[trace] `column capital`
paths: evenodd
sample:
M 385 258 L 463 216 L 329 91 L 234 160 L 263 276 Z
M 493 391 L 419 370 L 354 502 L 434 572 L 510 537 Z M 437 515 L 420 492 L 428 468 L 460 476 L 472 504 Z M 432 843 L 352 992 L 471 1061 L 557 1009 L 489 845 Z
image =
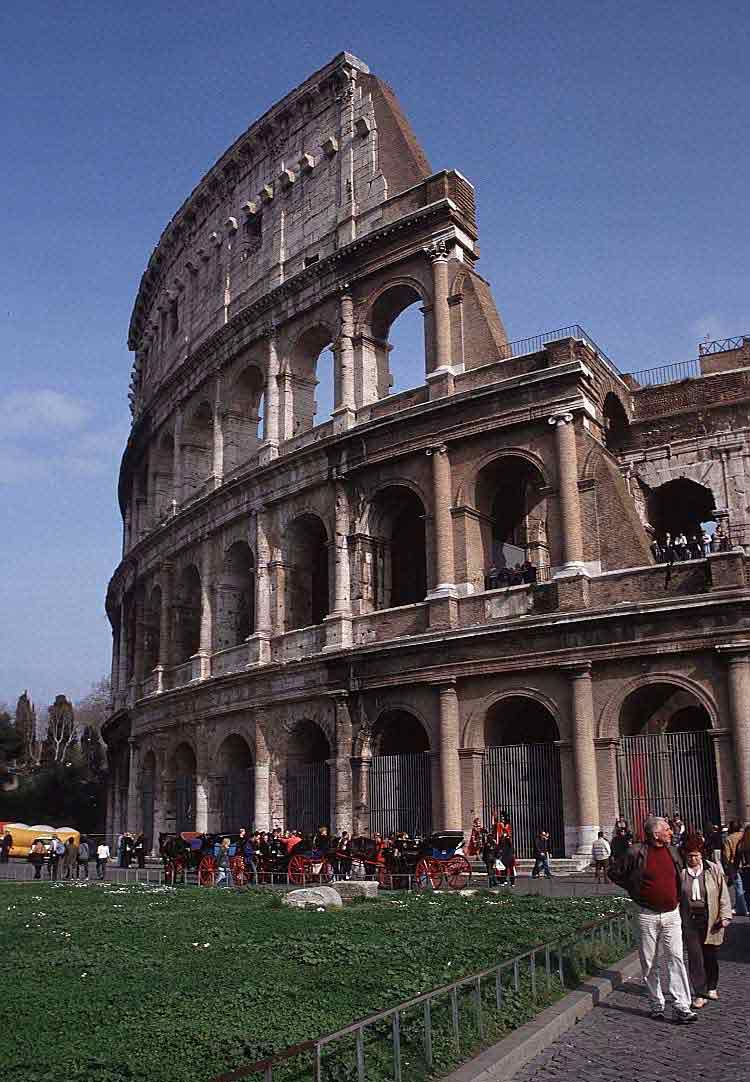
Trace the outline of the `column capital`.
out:
M 442 695 L 456 690 L 457 682 L 457 677 L 448 677 L 435 682 L 432 686 Z
M 451 248 L 453 247 L 453 238 L 447 237 L 437 238 L 428 245 L 423 248 L 423 252 L 432 263 L 439 261 L 446 261 L 449 257 Z
M 448 444 L 441 444 L 433 447 L 429 448 L 425 451 L 426 456 L 430 457 L 434 455 L 442 455 L 448 453 Z
M 750 663 L 750 641 L 739 641 L 739 642 L 716 646 L 715 648 L 718 654 L 726 660 L 729 665 L 736 665 Z
M 565 672 L 574 679 L 592 675 L 592 664 L 590 661 L 582 660 L 562 663 L 559 665 L 559 669 Z
M 560 427 L 571 423 L 574 419 L 574 415 L 568 411 L 564 413 L 556 414 L 551 415 L 548 419 L 548 424 L 555 427 Z

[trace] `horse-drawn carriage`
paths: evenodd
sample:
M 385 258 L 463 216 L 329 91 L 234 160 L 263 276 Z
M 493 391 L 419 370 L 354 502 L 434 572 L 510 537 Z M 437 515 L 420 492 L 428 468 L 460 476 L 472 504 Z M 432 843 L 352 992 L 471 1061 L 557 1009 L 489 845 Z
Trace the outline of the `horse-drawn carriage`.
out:
M 196 874 L 198 884 L 202 886 L 214 886 L 218 875 L 218 851 L 223 837 L 230 836 L 229 859 L 229 866 L 234 883 L 239 886 L 245 885 L 248 877 L 243 857 L 238 851 L 238 837 L 224 834 L 207 834 L 195 832 L 183 832 L 179 834 L 159 834 L 159 849 L 164 865 L 165 882 L 169 884 L 184 883 L 190 871 Z
M 413 885 L 420 889 L 464 889 L 471 877 L 471 865 L 463 853 L 457 851 L 463 843 L 463 833 L 456 831 L 438 831 L 422 839 L 415 839 L 399 833 L 384 841 L 364 836 L 355 837 L 351 843 L 351 873 L 353 878 L 376 878 L 380 886 L 387 889 L 409 889 Z

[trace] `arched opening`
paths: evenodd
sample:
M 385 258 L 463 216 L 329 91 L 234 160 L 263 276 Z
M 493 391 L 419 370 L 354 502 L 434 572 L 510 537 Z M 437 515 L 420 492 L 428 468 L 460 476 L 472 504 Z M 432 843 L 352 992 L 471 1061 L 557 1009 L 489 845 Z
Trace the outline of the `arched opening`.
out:
M 378 399 L 423 384 L 425 379 L 425 360 L 426 352 L 424 319 L 420 309 L 422 298 L 414 288 L 407 284 L 397 284 L 380 295 L 373 305 L 370 315 L 370 343 L 377 375 Z
M 182 460 L 182 500 L 189 500 L 201 494 L 213 474 L 213 412 L 209 402 L 203 401 L 196 408 L 190 420 L 183 428 L 180 445 Z
M 304 719 L 295 724 L 288 737 L 286 781 L 286 826 L 304 834 L 312 834 L 322 825 L 330 826 L 330 785 L 328 761 L 331 757 L 330 744 L 321 727 L 311 720 Z
M 324 525 L 318 517 L 312 514 L 305 514 L 294 520 L 289 526 L 285 540 L 286 630 L 291 630 L 321 623 L 329 611 L 329 563 L 327 537 Z
M 176 749 L 174 758 L 175 798 L 175 831 L 178 833 L 195 830 L 196 816 L 196 771 L 197 767 L 195 755 L 191 747 L 185 743 L 181 743 Z
M 237 734 L 231 734 L 221 744 L 217 757 L 217 777 L 219 814 L 222 833 L 237 833 L 241 827 L 249 828 L 253 825 L 254 807 L 254 775 L 252 755 L 247 742 Z
M 141 823 L 146 845 L 146 852 L 150 852 L 154 838 L 154 815 L 156 772 L 156 761 L 153 751 L 149 751 L 144 758 L 141 776 Z
M 246 462 L 256 454 L 262 440 L 262 431 L 261 427 L 265 379 L 262 369 L 258 365 L 251 364 L 244 368 L 229 389 L 223 419 L 224 470 L 225 474 Z
M 431 766 L 428 734 L 419 719 L 408 711 L 395 709 L 381 715 L 373 729 L 372 745 L 373 757 L 370 762 L 368 790 L 369 800 L 370 832 L 385 835 L 395 831 L 424 836 L 431 828 Z
M 159 523 L 169 516 L 173 510 L 174 492 L 174 439 L 172 433 L 164 433 L 158 441 L 154 450 L 152 460 L 152 487 L 155 522 Z
M 162 592 L 160 586 L 155 586 L 148 596 L 144 611 L 144 670 L 146 674 L 150 674 L 159 662 L 161 646 L 160 637 L 162 598 Z
M 605 444 L 610 451 L 615 452 L 625 447 L 629 439 L 629 421 L 625 410 L 617 396 L 610 392 L 605 397 L 603 408 Z
M 333 356 L 330 350 L 333 340 L 333 335 L 328 327 L 322 324 L 317 324 L 306 331 L 296 342 L 290 360 L 290 386 L 285 393 L 291 395 L 291 412 L 284 408 L 282 415 L 291 414 L 291 431 L 285 426 L 284 438 L 292 438 L 327 420 L 331 415 L 336 404 L 335 397 Z
M 532 857 L 535 837 L 542 829 L 550 834 L 553 855 L 564 855 L 565 839 L 558 725 L 550 710 L 533 696 L 515 695 L 500 700 L 491 707 L 485 718 L 484 732 L 486 748 L 483 765 L 484 822 L 490 823 L 497 812 L 507 814 L 512 824 L 515 848 L 518 856 Z
M 637 836 L 642 836 L 643 821 L 651 814 L 670 816 L 678 813 L 689 827 L 702 831 L 705 822 L 719 821 L 718 789 L 714 746 L 710 734 L 712 723 L 707 708 L 692 691 L 666 681 L 647 684 L 632 691 L 622 703 L 619 715 L 620 739 L 617 756 L 619 807 L 620 815 L 628 820 Z
M 357 578 L 355 593 L 361 600 L 361 611 L 365 612 L 416 603 L 424 599 L 427 588 L 427 567 L 424 506 L 416 493 L 404 486 L 391 486 L 378 494 L 373 502 L 369 516 L 369 536 L 361 535 L 358 541 Z
M 694 538 L 700 540 L 703 532 L 703 524 L 715 521 L 714 497 L 711 489 L 687 478 L 679 478 L 663 484 L 649 493 L 647 504 L 649 520 L 654 527 L 657 537 L 663 541 L 668 533 L 673 541 L 683 534 L 689 543 Z
M 245 641 L 255 631 L 255 565 L 253 553 L 245 542 L 237 541 L 227 551 L 216 593 L 216 635 L 218 650 L 238 645 Z
M 547 533 L 547 512 L 544 479 L 539 470 L 525 458 L 517 455 L 505 455 L 490 463 L 480 471 L 476 485 L 476 508 L 480 515 L 478 527 L 481 532 L 481 547 L 483 552 L 485 588 L 494 588 L 536 581 L 541 569 L 549 567 L 550 557 Z
M 201 582 L 199 573 L 195 565 L 190 565 L 183 570 L 178 581 L 176 604 L 174 608 L 175 632 L 174 636 L 176 663 L 180 664 L 188 660 L 197 653 L 200 647 L 201 611 Z

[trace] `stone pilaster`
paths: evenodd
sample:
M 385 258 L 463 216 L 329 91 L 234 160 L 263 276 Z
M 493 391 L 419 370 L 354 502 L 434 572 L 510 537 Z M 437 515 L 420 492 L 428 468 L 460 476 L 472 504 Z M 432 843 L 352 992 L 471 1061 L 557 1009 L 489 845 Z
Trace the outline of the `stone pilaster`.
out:
M 248 660 L 250 664 L 266 664 L 270 658 L 270 639 L 273 633 L 271 605 L 271 587 L 269 575 L 269 553 L 264 510 L 258 509 L 255 517 L 256 539 L 255 549 L 256 555 L 255 580 L 255 631 L 248 639 L 249 655 Z
M 352 725 L 349 706 L 349 697 L 346 691 L 334 695 L 335 719 L 335 743 L 333 819 L 331 826 L 332 833 L 336 835 L 345 829 L 351 833 L 353 826 L 352 747 Z
M 430 399 L 441 397 L 453 393 L 454 386 L 453 371 L 451 364 L 450 318 L 448 300 L 448 243 L 444 240 L 438 240 L 424 250 L 432 265 L 433 302 L 432 307 L 434 334 L 434 365 L 427 375 Z
M 278 455 L 280 420 L 279 369 L 276 329 L 272 325 L 269 329 L 267 344 L 267 363 L 264 408 L 264 439 L 266 446 L 261 453 L 261 461 L 268 461 Z
M 599 828 L 599 814 L 598 785 L 596 765 L 596 751 L 594 741 L 594 717 L 591 666 L 587 661 L 563 666 L 570 680 L 573 753 L 575 776 L 577 825 L 577 852 L 590 856 L 591 844 L 596 839 Z
M 139 798 L 141 789 L 139 774 L 139 758 L 134 739 L 130 738 L 128 744 L 129 762 L 127 806 L 127 831 L 136 832 L 141 829 L 141 811 Z
M 127 691 L 128 681 L 128 653 L 130 646 L 128 639 L 128 616 L 125 598 L 123 598 L 120 607 L 119 645 L 118 656 L 118 694 L 121 706 Z
M 272 827 L 270 815 L 270 761 L 264 727 L 267 719 L 256 716 L 255 729 L 254 796 L 254 829 L 268 831 Z
M 578 473 L 575 428 L 573 414 L 567 413 L 549 418 L 549 424 L 554 426 L 556 446 L 560 511 L 564 561 L 560 574 L 567 575 L 576 575 L 585 572 L 583 557 L 583 541 L 580 500 L 578 486 Z
M 333 545 L 334 567 L 334 610 L 324 621 L 326 628 L 326 650 L 337 649 L 351 645 L 352 630 L 350 569 L 348 541 L 350 521 L 349 502 L 345 482 L 337 478 L 335 485 L 335 525 Z
M 179 408 L 175 413 L 174 432 L 173 457 L 173 507 L 175 508 L 181 504 L 183 495 L 182 489 L 182 413 Z
M 340 300 L 340 329 L 336 349 L 336 369 L 335 406 L 333 413 L 334 431 L 341 431 L 352 427 L 356 420 L 353 335 L 354 329 L 353 301 L 350 294 L 344 293 Z
M 430 598 L 438 598 L 453 594 L 455 590 L 453 528 L 451 511 L 452 493 L 451 468 L 448 449 L 444 444 L 427 452 L 432 461 L 433 501 L 433 542 L 435 555 L 436 583 L 429 595 Z
M 717 648 L 726 657 L 728 668 L 728 692 L 730 719 L 734 749 L 736 798 L 733 818 L 739 819 L 742 824 L 750 822 L 750 641 Z
M 142 592 L 138 591 L 135 598 L 134 645 L 134 676 L 137 698 L 141 697 L 141 689 L 144 678 L 144 653 L 145 637 L 144 598 Z
M 213 429 L 213 471 L 214 484 L 217 488 L 222 483 L 224 470 L 224 439 L 222 399 L 222 381 L 221 376 L 217 376 L 216 380 L 214 404 L 212 413 Z
M 439 706 L 439 746 L 441 809 L 441 823 L 432 825 L 445 830 L 460 830 L 462 825 L 461 820 L 461 800 L 459 746 L 459 710 L 455 681 L 438 684 Z
M 211 673 L 211 661 L 213 634 L 213 571 L 210 547 L 206 546 L 203 552 L 201 564 L 201 604 L 200 641 L 198 653 L 192 657 L 192 679 L 207 679 Z

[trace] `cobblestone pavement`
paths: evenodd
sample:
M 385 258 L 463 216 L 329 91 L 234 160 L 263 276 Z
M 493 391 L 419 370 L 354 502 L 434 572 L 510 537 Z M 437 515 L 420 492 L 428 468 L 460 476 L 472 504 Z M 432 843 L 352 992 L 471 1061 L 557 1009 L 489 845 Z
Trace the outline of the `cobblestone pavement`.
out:
M 730 926 L 720 957 L 720 1000 L 698 1011 L 698 1021 L 688 1026 L 675 1025 L 668 1020 L 651 1021 L 645 991 L 640 979 L 629 982 L 592 1011 L 573 1029 L 556 1040 L 552 1045 L 513 1076 L 513 1082 L 654 1082 L 690 1082 L 707 1079 L 711 1082 L 739 1082 L 750 1078 L 750 1010 L 748 1003 L 750 992 L 750 919 L 739 918 Z

